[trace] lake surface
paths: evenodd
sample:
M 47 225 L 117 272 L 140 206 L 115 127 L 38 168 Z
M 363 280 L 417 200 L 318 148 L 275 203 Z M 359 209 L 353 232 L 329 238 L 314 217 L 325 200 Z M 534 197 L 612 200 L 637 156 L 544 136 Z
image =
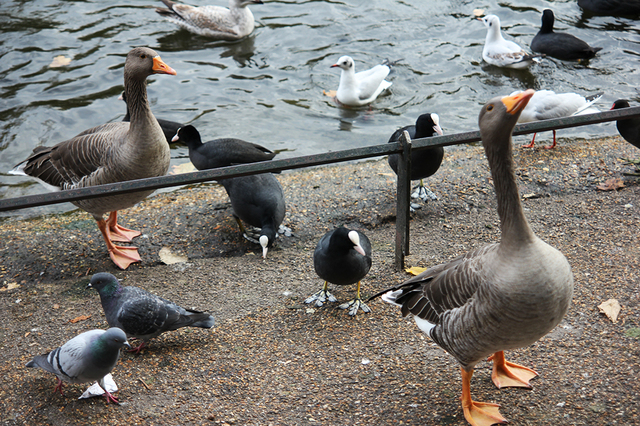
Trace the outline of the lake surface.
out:
M 194 125 L 205 141 L 221 137 L 235 137 L 256 142 L 276 151 L 283 158 L 385 143 L 396 128 L 413 123 L 421 113 L 438 112 L 445 134 L 476 130 L 479 108 L 491 97 L 529 88 L 588 94 L 599 91 L 606 93 L 596 106 L 605 111 L 618 97 L 640 102 L 640 21 L 618 17 L 594 16 L 582 12 L 575 1 L 436 1 L 430 0 L 270 1 L 250 7 L 258 24 L 252 35 L 240 42 L 223 42 L 193 35 L 162 19 L 153 9 L 163 3 L 151 0 L 108 1 L 4 0 L 0 24 L 0 199 L 44 192 L 44 188 L 32 179 L 7 175 L 7 171 L 27 157 L 36 146 L 57 144 L 88 128 L 124 117 L 125 105 L 118 98 L 123 89 L 123 66 L 126 53 L 135 46 L 148 46 L 160 52 L 163 60 L 177 71 L 178 76 L 154 75 L 147 80 L 149 97 L 155 116 Z M 586 64 L 548 59 L 526 71 L 502 70 L 486 65 L 480 58 L 487 29 L 472 13 L 478 8 L 500 16 L 503 35 L 526 49 L 539 28 L 542 9 L 551 8 L 556 16 L 556 31 L 569 32 L 604 50 Z M 339 69 L 329 67 L 346 53 L 354 58 L 358 72 L 388 59 L 402 59 L 388 76 L 392 88 L 369 107 L 357 109 L 339 108 L 322 90 L 338 89 Z M 559 131 L 559 136 L 591 137 L 616 134 L 614 123 Z M 172 148 L 172 166 L 189 162 L 187 148 L 177 145 Z M 21 215 L 74 209 L 70 203 L 11 213 Z M 60 54 L 72 61 L 66 66 L 53 68 L 48 65 Z M 226 6 L 225 0 L 193 0 L 192 5 L 216 4 Z M 548 133 L 539 136 L 542 144 L 552 136 Z M 529 141 L 523 135 L 515 143 Z

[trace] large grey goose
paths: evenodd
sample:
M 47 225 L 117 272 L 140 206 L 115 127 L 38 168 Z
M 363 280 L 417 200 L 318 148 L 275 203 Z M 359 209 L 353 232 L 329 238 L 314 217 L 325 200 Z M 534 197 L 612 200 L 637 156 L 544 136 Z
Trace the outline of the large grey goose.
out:
M 496 191 L 502 234 L 500 242 L 483 246 L 458 257 L 449 262 L 435 266 L 397 286 L 372 297 L 382 296 L 384 301 L 400 306 L 403 316 L 412 314 L 419 328 L 460 362 L 462 377 L 462 405 L 465 417 L 471 425 L 487 425 L 506 422 L 495 404 L 472 401 L 470 391 L 470 381 L 475 365 L 490 354 L 493 361 L 492 378 L 497 387 L 530 387 L 529 380 L 537 375 L 533 370 L 505 361 L 503 351 L 530 345 L 546 334 L 560 322 L 569 307 L 573 290 L 573 277 L 569 263 L 562 253 L 540 240 L 530 228 L 524 215 L 513 169 L 511 135 L 519 114 L 533 94 L 533 89 L 515 95 L 491 100 L 481 109 L 479 120 L 481 135 Z
M 124 68 L 124 86 L 131 117 L 130 122 L 116 122 L 104 124 L 87 130 L 68 140 L 51 147 L 38 147 L 28 158 L 9 173 L 35 177 L 50 189 L 56 190 L 77 188 L 164 175 L 168 170 L 170 159 L 169 148 L 161 128 L 151 112 L 147 98 L 146 78 L 152 74 L 177 74 L 172 68 L 165 64 L 153 49 L 139 46 L 128 53 Z M 141 232 L 127 229 L 117 224 L 117 211 L 131 207 L 151 194 L 151 190 L 111 196 L 74 201 L 75 205 L 92 214 L 97 222 L 113 261 L 119 268 L 126 269 L 131 263 L 141 261 L 136 247 L 124 247 L 113 245 L 112 240 L 129 242 Z M 106 222 L 103 217 L 104 213 L 111 213 Z

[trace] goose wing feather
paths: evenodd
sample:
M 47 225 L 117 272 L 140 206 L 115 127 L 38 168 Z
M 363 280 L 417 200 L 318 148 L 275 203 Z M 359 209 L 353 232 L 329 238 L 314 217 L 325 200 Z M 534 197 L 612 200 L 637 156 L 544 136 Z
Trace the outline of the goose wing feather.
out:
M 401 305 L 403 317 L 412 314 L 433 324 L 438 324 L 443 313 L 464 306 L 474 297 L 482 281 L 482 266 L 487 256 L 492 256 L 498 248 L 498 244 L 489 244 L 459 256 L 448 263 L 437 265 L 408 280 L 390 291 L 403 290 L 400 294 L 395 297 L 395 302 Z
M 24 172 L 29 175 L 35 177 L 48 184 L 62 189 L 66 189 L 85 186 L 86 181 L 99 180 L 100 176 L 105 172 L 105 159 L 112 158 L 114 141 L 125 140 L 129 127 L 129 123 L 118 122 L 103 125 L 90 129 L 71 139 L 58 144 L 52 147 L 40 148 L 35 149 L 32 155 L 25 161 Z

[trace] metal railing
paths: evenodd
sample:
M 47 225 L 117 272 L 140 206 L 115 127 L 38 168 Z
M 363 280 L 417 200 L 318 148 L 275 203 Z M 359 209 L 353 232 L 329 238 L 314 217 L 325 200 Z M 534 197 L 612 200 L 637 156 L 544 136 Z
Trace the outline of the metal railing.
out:
M 268 172 L 275 172 L 376 157 L 392 154 L 401 154 L 398 165 L 395 264 L 399 269 L 404 267 L 404 258 L 409 252 L 409 208 L 411 184 L 410 177 L 410 151 L 431 147 L 467 144 L 481 140 L 479 131 L 469 132 L 411 140 L 405 131 L 398 142 L 326 153 L 233 166 L 175 175 L 169 175 L 68 190 L 33 195 L 0 200 L 0 212 L 15 210 L 125 193 L 193 184 L 228 178 Z M 572 116 L 517 125 L 512 135 L 519 135 L 601 123 L 626 118 L 640 117 L 640 107 L 632 107 L 591 114 Z

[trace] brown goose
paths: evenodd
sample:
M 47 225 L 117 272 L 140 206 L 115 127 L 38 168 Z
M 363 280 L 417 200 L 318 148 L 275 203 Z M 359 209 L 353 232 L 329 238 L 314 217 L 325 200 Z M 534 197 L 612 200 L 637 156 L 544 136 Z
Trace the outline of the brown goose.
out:
M 35 177 L 48 188 L 53 190 L 70 189 L 164 175 L 169 170 L 170 152 L 162 130 L 150 110 L 146 89 L 146 78 L 152 74 L 177 74 L 174 70 L 163 62 L 154 50 L 142 46 L 130 51 L 126 59 L 124 70 L 124 85 L 131 117 L 130 122 L 117 122 L 104 124 L 85 131 L 73 138 L 51 147 L 37 147 L 31 156 L 9 173 Z M 76 201 L 72 203 L 92 214 L 97 222 L 113 261 L 119 268 L 126 269 L 131 263 L 141 261 L 136 247 L 122 247 L 114 245 L 112 241 L 129 241 L 141 233 L 124 228 L 117 224 L 117 210 L 131 207 L 151 194 L 154 190 Z M 105 222 L 103 215 L 109 212 L 109 218 Z
M 544 336 L 560 322 L 569 307 L 573 289 L 573 277 L 569 263 L 561 253 L 535 236 L 528 224 L 523 212 L 513 169 L 511 134 L 520 113 L 535 92 L 528 90 L 512 96 L 494 98 L 483 107 L 479 117 L 480 132 L 496 190 L 499 217 L 501 222 L 502 236 L 500 243 L 489 244 L 458 257 L 447 263 L 435 266 L 402 284 L 380 294 L 385 301 L 400 306 L 404 316 L 412 314 L 419 328 L 460 362 L 462 377 L 462 405 L 465 417 L 470 424 L 482 426 L 506 422 L 498 410 L 498 405 L 473 401 L 470 392 L 470 381 L 475 365 L 490 354 L 493 361 L 492 378 L 497 387 L 530 387 L 529 380 L 538 374 L 531 369 L 504 361 L 504 350 L 527 346 Z

